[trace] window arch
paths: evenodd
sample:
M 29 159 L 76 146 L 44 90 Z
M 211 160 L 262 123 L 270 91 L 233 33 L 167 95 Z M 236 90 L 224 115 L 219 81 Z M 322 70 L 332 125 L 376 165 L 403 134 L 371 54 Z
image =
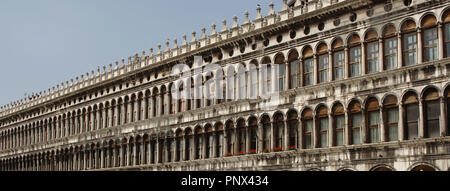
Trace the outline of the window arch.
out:
M 380 142 L 380 112 L 379 103 L 377 99 L 373 97 L 372 97 L 367 100 L 366 106 L 367 110 L 367 112 L 366 116 L 368 127 L 368 133 L 369 143 L 375 143 Z
M 247 78 L 245 65 L 241 64 L 239 64 L 238 67 L 238 72 L 236 73 L 237 83 L 239 83 L 235 86 L 239 87 L 238 93 L 239 93 L 238 99 L 246 99 L 247 97 L 247 86 L 248 86 L 246 77 Z
M 397 97 L 393 95 L 389 95 L 384 99 L 383 104 L 383 108 L 384 117 L 383 115 L 386 131 L 385 130 L 386 133 L 387 141 L 397 141 L 398 139 L 398 131 L 399 113 Z
M 223 124 L 219 122 L 215 125 L 216 135 L 215 139 L 216 137 L 215 147 L 216 151 L 215 156 L 218 157 L 222 157 L 224 153 L 223 145 L 224 137 L 224 133 Z
M 402 55 L 404 66 L 406 66 L 413 65 L 417 63 L 417 41 L 416 24 L 413 20 L 408 20 L 403 23 L 401 27 L 402 39 Z
M 319 147 L 323 148 L 329 146 L 328 140 L 329 130 L 329 126 L 328 109 L 326 106 L 322 105 L 317 109 L 317 119 L 318 119 L 317 123 L 318 127 L 317 129 L 319 133 L 318 139 Z
M 303 51 L 302 53 L 303 57 L 303 86 L 307 86 L 315 84 L 314 83 L 314 64 L 313 51 L 311 47 L 309 46 L 307 46 Z
M 277 83 L 278 91 L 283 91 L 285 90 L 286 72 L 286 66 L 284 54 L 280 53 L 275 56 L 275 63 L 278 67 L 278 76 Z
M 202 138 L 204 133 L 202 128 L 199 126 L 195 128 L 194 143 L 194 151 L 195 159 L 202 159 L 203 157 L 203 147 L 202 149 L 203 144 L 203 140 Z
M 256 149 L 258 148 L 258 125 L 257 118 L 255 117 L 251 117 L 248 122 L 249 133 L 250 143 L 249 153 L 251 154 L 256 153 Z
M 291 51 L 288 56 L 289 70 L 289 89 L 294 89 L 298 87 L 298 77 L 300 70 L 299 65 L 299 61 L 298 59 L 299 55 L 297 51 L 295 49 Z
M 290 150 L 295 149 L 297 149 L 299 145 L 298 142 L 298 126 L 299 124 L 298 119 L 298 115 L 297 111 L 293 110 L 291 110 L 287 115 L 287 121 L 289 137 L 288 144 Z
M 444 34 L 444 52 L 444 57 L 450 57 L 450 9 L 447 9 L 443 15 L 442 18 L 443 25 L 444 29 L 443 28 Z
M 418 130 L 419 124 L 418 126 L 419 112 L 418 97 L 416 93 L 415 93 L 411 91 L 405 94 L 403 100 L 404 107 L 405 123 L 404 133 L 406 141 L 407 140 L 411 140 L 415 138 L 418 138 Z
M 234 155 L 235 152 L 234 152 L 236 148 L 235 149 L 236 144 L 235 143 L 236 137 L 234 125 L 232 121 L 228 121 L 226 124 L 226 130 L 225 128 L 226 134 L 227 144 L 226 151 L 225 155 Z
M 185 111 L 185 107 L 186 101 L 185 97 L 186 92 L 184 86 L 184 82 L 181 82 L 178 87 L 177 97 L 178 105 L 178 109 L 177 107 L 178 112 L 182 112 Z M 171 104 L 175 106 L 176 105 L 175 103 L 177 102 L 173 101 L 176 102 Z M 175 107 L 172 108 L 175 109 Z
M 334 135 L 333 139 L 334 145 L 339 146 L 344 145 L 345 143 L 345 138 L 344 134 L 345 130 L 345 123 L 346 125 L 345 118 L 345 110 L 342 104 L 338 103 L 336 104 L 335 104 L 332 111 L 333 113 L 333 120 L 334 118 L 333 124 L 333 128 L 334 132 L 333 135 Z
M 448 87 L 447 87 L 444 95 L 445 103 L 447 109 L 443 111 L 446 111 L 447 113 L 446 112 L 447 120 L 447 125 L 446 123 L 447 127 L 446 132 L 447 132 L 447 136 L 450 135 L 449 129 L 450 127 L 450 86 Z
M 385 70 L 389 70 L 397 68 L 397 43 L 396 30 L 394 25 L 390 24 L 386 26 L 385 27 L 383 31 L 384 47 L 384 57 L 383 62 L 384 60 L 384 65 L 383 65 Z
M 311 109 L 307 108 L 302 113 L 302 122 L 303 126 L 302 129 L 303 138 L 302 136 L 303 142 L 303 148 L 305 149 L 309 149 L 313 148 L 313 112 Z
M 367 70 L 366 72 L 369 73 L 374 73 L 379 71 L 379 62 L 378 64 L 379 48 L 378 35 L 376 31 L 372 29 L 366 34 L 365 38 L 366 52 L 365 51 L 366 57 L 364 58 L 366 58 L 365 62 Z
M 423 35 L 422 33 L 423 49 L 423 61 L 427 62 L 428 61 L 433 61 L 438 59 L 438 35 L 437 20 L 435 16 L 430 14 L 429 14 L 422 18 L 421 24 Z
M 205 153 L 204 158 L 211 158 L 212 156 L 212 149 L 214 144 L 213 143 L 213 130 L 211 125 L 209 124 L 208 123 L 205 127 L 205 134 L 204 141 L 205 141 L 204 145 L 206 145 Z
M 328 45 L 324 43 L 320 43 L 318 47 L 317 46 L 318 62 L 318 75 L 317 73 L 318 79 L 318 83 L 321 83 L 328 82 L 328 77 L 329 71 L 328 73 L 329 64 Z
M 179 101 L 178 93 L 176 85 L 172 84 L 171 85 L 170 83 L 169 88 L 171 91 L 171 93 L 169 95 L 169 100 L 171 100 L 169 111 L 170 114 L 174 114 L 176 110 L 176 104 L 178 99 Z
M 353 34 L 348 40 L 349 52 L 349 76 L 352 77 L 360 76 L 361 72 L 361 42 L 360 38 L 357 34 Z
M 226 93 L 226 97 L 227 101 L 231 101 L 235 99 L 235 92 L 236 94 L 235 87 L 235 71 L 233 67 L 231 66 L 229 67 L 228 68 L 226 78 L 226 89 L 227 87 Z
M 184 155 L 185 153 L 185 161 L 187 161 L 191 159 L 191 153 L 193 153 L 194 141 L 194 136 L 192 130 L 189 128 L 185 130 L 184 151 L 185 149 Z
M 426 137 L 432 138 L 433 137 L 439 137 L 440 135 L 440 126 L 439 122 L 440 114 L 440 107 L 439 94 L 437 89 L 433 88 L 428 88 L 425 92 L 423 96 L 424 104 L 424 112 L 425 130 L 424 132 Z
M 269 57 L 264 57 L 262 61 L 262 72 L 265 77 L 265 84 L 263 86 L 263 92 L 268 93 L 270 93 L 272 90 L 272 72 L 271 61 Z
M 285 149 L 283 147 L 285 139 L 284 131 L 285 129 L 284 121 L 284 117 L 282 113 L 276 113 L 274 117 L 274 136 L 275 142 L 274 149 L 277 148 L 281 148 L 281 150 Z
M 343 79 L 344 77 L 344 67 L 345 61 L 344 44 L 342 40 L 343 39 L 338 38 L 337 40 L 336 38 L 332 44 L 333 58 L 332 56 L 333 62 L 333 79 L 336 80 Z
M 259 84 L 258 75 L 259 71 L 258 68 L 258 64 L 257 60 L 252 60 L 249 65 L 249 68 L 250 74 L 249 78 L 251 82 L 250 93 L 250 98 L 255 99 L 258 97 L 259 93 Z
M 362 110 L 360 102 L 356 100 L 354 100 L 350 103 L 349 107 L 350 117 L 350 130 L 351 144 L 355 145 L 356 144 L 361 144 L 361 132 L 363 123 L 362 122 Z
M 236 133 L 237 131 L 237 143 L 238 151 L 237 149 L 238 154 L 245 153 L 246 149 L 246 141 L 247 135 L 245 125 L 245 120 L 241 118 L 237 122 Z
M 176 150 L 175 161 L 180 161 L 182 160 L 183 152 L 184 150 L 182 144 L 183 146 L 183 133 L 181 129 L 178 129 L 176 133 L 176 144 L 175 148 Z
M 264 115 L 261 120 L 261 122 L 263 129 L 263 144 L 264 152 L 270 151 L 270 144 L 272 133 L 271 134 L 271 129 L 270 118 L 266 115 Z

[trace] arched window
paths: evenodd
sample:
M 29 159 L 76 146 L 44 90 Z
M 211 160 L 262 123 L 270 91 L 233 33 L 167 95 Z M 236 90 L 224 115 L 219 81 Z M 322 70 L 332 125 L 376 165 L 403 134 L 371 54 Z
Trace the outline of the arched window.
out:
M 290 52 L 288 58 L 289 68 L 289 89 L 294 89 L 298 87 L 298 83 L 299 67 L 298 53 L 295 49 Z
M 256 99 L 259 94 L 259 88 L 258 90 L 259 85 L 258 76 L 258 63 L 256 60 L 252 60 L 250 63 L 250 68 L 249 66 L 250 74 L 251 85 L 250 94 L 250 98 L 255 99 Z
M 172 136 L 168 136 L 166 139 L 166 144 L 167 148 L 166 146 L 167 157 L 166 162 L 172 162 L 174 161 L 173 154 L 175 148 L 173 147 L 175 147 L 174 138 Z
M 443 15 L 442 22 L 443 20 L 444 26 L 444 50 L 445 54 L 444 57 L 450 57 L 450 9 L 448 9 Z
M 237 123 L 237 129 L 236 127 L 237 134 L 238 146 L 237 144 L 238 149 L 237 153 L 244 153 L 246 149 L 246 137 L 247 135 L 245 127 L 245 120 L 243 119 L 239 119 Z
M 303 134 L 303 148 L 305 149 L 309 149 L 313 148 L 313 112 L 312 110 L 308 108 L 309 109 L 305 109 L 302 114 Z
M 186 94 L 190 96 L 187 99 L 187 109 L 188 111 L 194 109 L 192 108 L 193 106 L 193 101 L 195 97 L 194 96 L 195 89 L 194 82 L 193 78 L 189 78 L 187 84 L 190 84 L 187 89 L 189 90 L 188 94 Z M 190 90 L 189 88 L 190 86 Z
M 398 129 L 399 113 L 398 108 L 397 99 L 395 96 L 392 95 L 388 96 L 384 99 L 383 107 L 384 113 L 384 117 L 387 136 L 388 141 L 397 141 L 398 139 Z
M 194 141 L 195 147 L 195 159 L 201 159 L 203 154 L 202 151 L 204 150 L 202 149 L 203 143 L 203 138 L 202 140 L 203 135 L 203 131 L 201 127 L 197 127 L 195 130 L 195 137 L 194 135 L 195 143 Z
M 212 127 L 212 126 L 208 124 L 209 125 L 205 126 L 205 136 L 204 138 L 206 147 L 205 154 L 204 158 L 209 158 L 213 157 L 211 156 L 213 144 Z
M 341 103 L 340 105 L 339 103 L 333 106 L 333 120 L 334 118 L 333 124 L 334 136 L 333 140 L 335 145 L 338 146 L 344 145 L 345 143 L 344 137 L 345 121 L 345 112 L 344 108 Z
M 270 144 L 272 134 L 271 133 L 271 129 L 270 118 L 266 115 L 264 115 L 261 120 L 262 125 L 263 129 L 263 144 L 264 152 L 270 151 Z
M 184 145 L 185 155 L 185 161 L 187 161 L 191 159 L 191 154 L 193 150 L 194 144 L 194 138 L 192 130 L 189 127 L 185 132 L 185 142 L 184 140 L 185 146 Z
M 265 75 L 265 85 L 262 87 L 264 87 L 263 92 L 268 93 L 270 93 L 272 90 L 272 72 L 271 61 L 269 57 L 264 57 L 262 62 L 263 66 L 262 65 L 263 70 L 262 73 L 266 73 L 262 75 Z
M 371 30 L 366 34 L 365 38 L 366 48 L 366 63 L 367 73 L 374 73 L 379 71 L 378 66 L 379 66 L 378 59 L 379 48 L 378 45 L 379 44 L 378 39 L 378 35 L 376 31 L 372 30 Z
M 201 101 L 203 97 L 202 84 L 203 86 L 203 79 L 202 75 L 198 75 L 194 83 L 195 89 L 195 94 L 196 96 L 194 97 L 196 101 L 196 108 L 202 108 Z M 234 77 L 232 78 L 234 79 Z M 232 81 L 234 82 L 234 80 Z
M 275 115 L 274 120 L 274 131 L 272 131 L 276 134 L 274 136 L 275 140 L 275 144 L 274 147 L 277 148 L 281 148 L 282 151 L 284 149 L 282 148 L 284 144 L 283 144 L 285 139 L 284 132 L 285 128 L 283 116 L 281 113 L 279 113 Z
M 277 54 L 275 58 L 275 63 L 278 67 L 278 91 L 283 91 L 285 90 L 286 72 L 286 68 L 285 59 L 284 55 L 280 53 L 281 54 Z
M 445 102 L 446 104 L 445 103 L 447 110 L 446 109 L 447 114 L 446 112 L 447 120 L 447 126 L 446 133 L 447 131 L 447 136 L 450 135 L 449 128 L 450 130 L 450 90 L 448 86 L 447 88 L 444 95 Z
M 440 126 L 439 122 L 440 112 L 440 104 L 438 91 L 434 88 L 428 88 L 425 92 L 423 96 L 424 102 L 424 113 L 425 119 L 424 117 L 425 125 L 425 137 L 429 137 L 430 138 L 435 137 L 439 137 L 440 135 Z
M 158 114 L 158 111 L 160 103 L 160 97 L 159 92 L 157 88 L 154 88 L 153 93 L 153 115 L 155 118 Z M 124 109 L 126 110 L 127 107 L 125 105 Z M 124 118 L 124 122 L 126 121 Z M 125 113 L 127 112 L 125 111 L 124 111 Z
M 314 63 L 313 52 L 312 48 L 308 46 L 303 51 L 303 86 L 307 86 L 315 84 L 314 83 Z
M 318 82 L 320 83 L 327 82 L 328 80 L 328 73 L 329 63 L 328 48 L 326 44 L 325 43 L 321 43 L 318 47 L 317 49 L 318 57 Z
M 165 99 L 167 98 L 165 98 L 167 93 L 166 86 L 162 86 L 161 89 L 161 103 L 160 101 L 161 105 L 161 111 L 160 109 L 161 115 L 163 115 L 168 114 L 165 112 L 167 112 L 166 110 L 167 106 L 168 108 L 167 103 Z
M 437 22 L 436 17 L 430 14 L 426 16 L 422 19 L 421 26 L 423 29 L 423 58 L 425 62 L 427 61 L 431 61 L 439 59 L 438 58 L 438 35 Z
M 403 44 L 402 42 L 403 60 L 404 66 L 406 66 L 413 65 L 417 63 L 417 39 L 416 26 L 415 22 L 411 20 L 406 20 L 408 21 L 404 22 L 401 28 L 402 38 Z
M 385 70 L 389 70 L 397 68 L 397 43 L 396 30 L 394 26 L 393 25 L 389 25 L 384 28 L 383 34 L 384 42 L 384 68 Z
M 333 79 L 335 80 L 342 79 L 344 76 L 344 70 L 345 58 L 344 45 L 342 40 L 341 39 L 337 39 L 332 43 L 333 59 Z
M 214 81 L 214 76 L 212 72 L 207 72 L 205 80 L 203 84 L 204 85 L 205 97 L 206 105 L 204 106 L 211 106 L 213 101 L 213 95 L 212 86 L 215 84 L 211 81 Z
M 380 127 L 379 129 L 380 123 L 380 116 L 379 103 L 377 99 L 372 97 L 367 102 L 366 109 L 367 107 L 367 113 L 366 117 L 368 126 L 369 142 L 371 143 L 375 143 L 380 142 Z
M 328 147 L 328 136 L 329 124 L 328 111 L 327 107 L 322 105 L 317 111 L 317 115 L 318 119 L 317 124 L 319 127 L 317 128 L 319 131 L 319 137 L 318 135 L 319 140 L 318 143 L 321 148 Z
M 247 77 L 246 73 L 246 69 L 243 64 L 240 64 L 238 70 L 237 76 L 238 80 L 238 85 L 237 85 L 239 88 L 239 99 L 246 99 L 247 95 L 247 82 L 246 77 Z
M 184 150 L 182 145 L 183 143 L 183 134 L 181 130 L 178 130 L 176 134 L 176 153 L 175 160 L 177 161 L 181 161 L 182 158 L 180 157 L 184 154 L 182 154 Z
M 224 133 L 223 128 L 223 124 L 221 123 L 219 123 L 215 125 L 216 131 L 216 144 L 215 142 L 216 149 L 215 147 L 216 151 L 215 156 L 218 157 L 222 157 L 224 153 L 223 147 Z
M 226 97 L 227 101 L 231 101 L 235 99 L 235 71 L 233 67 L 228 67 L 226 79 L 226 86 L 227 90 Z
M 226 130 L 225 128 L 226 133 L 227 145 L 227 149 L 225 154 L 228 155 L 233 155 L 235 150 L 235 143 L 236 137 L 234 125 L 232 121 L 228 121 L 226 125 Z
M 355 145 L 356 144 L 361 144 L 361 129 L 363 124 L 362 123 L 362 115 L 361 106 L 360 102 L 356 101 L 352 101 L 349 106 L 350 118 L 350 122 L 351 140 L 351 144 Z
M 248 125 L 249 131 L 250 145 L 249 152 L 250 154 L 255 153 L 256 153 L 257 146 L 258 140 L 258 123 L 256 118 L 255 117 L 251 117 L 249 120 Z
M 405 126 L 404 131 L 405 131 L 404 135 L 406 140 L 411 140 L 418 137 L 418 127 L 419 112 L 418 99 L 417 95 L 413 92 L 409 92 L 407 93 L 406 93 L 403 99 L 404 108 L 405 122 Z
M 355 34 L 354 34 L 348 39 L 349 53 L 349 77 L 353 77 L 360 76 L 361 72 L 361 41 L 359 36 Z
M 287 115 L 287 121 L 289 136 L 289 140 L 288 144 L 290 150 L 299 148 L 298 147 L 298 115 L 296 111 L 292 110 Z

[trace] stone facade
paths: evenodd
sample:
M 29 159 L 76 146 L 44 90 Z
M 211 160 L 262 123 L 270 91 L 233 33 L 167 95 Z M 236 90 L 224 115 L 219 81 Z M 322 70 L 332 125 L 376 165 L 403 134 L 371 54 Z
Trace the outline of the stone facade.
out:
M 168 39 L 164 51 L 159 44 L 157 52 L 143 53 L 115 63 L 83 75 L 40 93 L 2 107 L 0 115 L 0 171 L 128 170 L 188 171 L 197 170 L 363 170 L 449 170 L 450 164 L 449 108 L 450 98 L 449 76 L 450 70 L 450 1 L 442 0 L 382 1 L 338 0 L 324 1 L 318 0 L 306 1 L 294 0 L 289 3 L 285 0 L 279 13 L 270 5 L 269 13 L 263 17 L 259 6 L 255 20 L 251 22 L 247 12 L 241 25 L 236 16 L 229 29 L 225 20 L 219 32 L 214 24 L 208 36 L 204 28 L 199 39 L 194 32 L 190 42 L 185 35 L 180 46 L 175 39 L 172 49 Z M 218 76 L 222 76 L 225 99 L 173 99 L 170 92 L 175 89 L 197 94 L 196 84 L 205 84 L 207 80 L 219 81 Z M 216 63 L 225 68 L 222 75 L 215 71 L 204 73 L 193 72 L 192 78 L 186 80 L 171 74 L 172 67 L 179 63 L 186 63 L 192 71 Z M 262 107 L 269 100 L 256 96 L 268 91 L 279 92 L 278 107 L 268 110 Z M 279 66 L 278 75 L 267 76 L 258 70 L 253 74 L 249 64 L 259 67 L 266 64 Z M 230 94 L 240 98 L 242 94 L 246 99 L 230 99 Z M 203 56 L 201 62 L 196 62 L 194 56 Z

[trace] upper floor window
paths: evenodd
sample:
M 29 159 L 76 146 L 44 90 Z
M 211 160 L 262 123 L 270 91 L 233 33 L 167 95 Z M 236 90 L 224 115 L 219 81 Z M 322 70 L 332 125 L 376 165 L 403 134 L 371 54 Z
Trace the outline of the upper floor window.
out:
M 437 22 L 436 18 L 432 15 L 428 15 L 423 18 L 422 22 L 423 34 L 423 49 L 424 61 L 430 61 L 437 60 L 438 58 L 438 41 L 437 26 Z
M 414 21 L 410 20 L 407 20 L 402 26 L 402 39 L 403 43 L 402 47 L 403 55 L 403 60 L 404 66 L 406 66 L 413 65 L 417 63 L 417 42 L 416 25 Z
M 308 47 L 304 49 L 303 54 L 303 84 L 304 86 L 313 85 L 314 81 L 314 65 L 313 50 L 310 48 L 312 47 Z
M 440 126 L 439 122 L 440 114 L 440 107 L 439 94 L 437 90 L 433 88 L 428 88 L 424 94 L 424 111 L 425 117 L 424 115 L 425 127 L 425 137 L 439 137 L 440 135 Z
M 344 76 L 344 70 L 345 56 L 343 42 L 341 39 L 338 39 L 334 41 L 332 45 L 333 57 L 333 76 L 334 80 L 342 79 Z
M 365 41 L 367 47 L 366 48 L 366 59 L 367 73 L 374 73 L 379 71 L 378 68 L 379 63 L 378 62 L 378 57 L 379 49 L 378 44 L 379 46 L 378 37 L 376 31 L 372 30 L 366 34 Z
M 320 83 L 327 82 L 328 80 L 328 73 L 329 63 L 328 48 L 326 44 L 325 43 L 321 43 L 318 47 L 318 51 L 317 49 L 318 55 L 318 82 Z
M 259 88 L 258 73 L 258 64 L 256 60 L 253 60 L 250 64 L 249 71 L 250 69 L 250 78 L 249 76 L 252 86 L 251 84 L 250 94 L 250 98 L 255 99 L 256 99 L 259 94 L 258 91 L 259 91 L 258 86 Z
M 319 139 L 320 147 L 327 147 L 328 145 L 328 136 L 329 124 L 328 111 L 327 107 L 323 106 L 321 106 L 317 111 L 318 121 L 319 129 L 318 127 L 319 133 Z
M 384 100 L 383 106 L 385 122 L 387 137 L 388 141 L 394 141 L 398 140 L 398 127 L 399 115 L 398 108 L 397 99 L 395 96 L 391 95 L 387 96 Z
M 445 54 L 444 57 L 450 57 L 450 10 L 447 10 L 443 15 L 443 16 L 442 20 L 444 24 L 443 23 L 444 30 L 443 28 L 444 34 L 444 50 Z
M 367 116 L 368 124 L 369 142 L 371 143 L 375 143 L 380 141 L 380 129 L 379 127 L 380 123 L 380 119 L 379 102 L 374 98 L 370 98 L 367 103 Z
M 405 126 L 404 131 L 405 139 L 410 140 L 411 140 L 418 137 L 418 130 L 419 124 L 418 126 L 419 112 L 418 97 L 416 96 L 418 95 L 413 92 L 410 92 L 406 93 L 403 99 L 404 109 L 405 117 L 406 115 L 405 122 Z
M 289 53 L 288 60 L 289 68 L 289 89 L 294 89 L 298 87 L 298 83 L 299 67 L 298 52 L 295 50 L 293 50 L 293 51 Z
M 389 25 L 384 29 L 383 33 L 384 41 L 384 69 L 387 70 L 397 68 L 397 43 L 396 30 L 394 26 L 393 25 Z
M 361 44 L 360 39 L 358 35 L 354 34 L 353 36 L 349 38 L 349 43 L 348 41 L 349 49 L 349 77 L 353 77 L 360 76 L 361 60 Z
M 278 74 L 278 91 L 284 91 L 285 89 L 286 72 L 286 68 L 285 59 L 283 55 L 284 54 L 278 54 L 275 58 L 275 63 L 278 67 L 277 66 Z

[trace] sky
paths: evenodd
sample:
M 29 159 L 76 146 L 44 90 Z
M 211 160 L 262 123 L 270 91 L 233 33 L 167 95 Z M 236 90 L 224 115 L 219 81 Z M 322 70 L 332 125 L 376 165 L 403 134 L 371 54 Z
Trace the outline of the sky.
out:
M 0 105 L 2 106 L 31 94 L 46 90 L 71 79 L 101 67 L 135 54 L 145 50 L 148 54 L 150 47 L 156 50 L 159 43 L 165 48 L 166 39 L 170 38 L 171 48 L 173 44 L 173 39 L 178 38 L 178 44 L 182 43 L 182 37 L 185 33 L 190 41 L 193 31 L 197 31 L 197 37 L 201 36 L 201 29 L 205 26 L 208 35 L 213 23 L 217 25 L 217 32 L 222 29 L 222 20 L 226 19 L 228 27 L 232 25 L 234 15 L 238 16 L 240 25 L 243 21 L 245 11 L 249 12 L 251 21 L 255 18 L 257 4 L 261 5 L 263 16 L 268 15 L 270 0 L 151 0 L 0 0 Z M 275 11 L 281 11 L 282 0 L 274 0 Z

